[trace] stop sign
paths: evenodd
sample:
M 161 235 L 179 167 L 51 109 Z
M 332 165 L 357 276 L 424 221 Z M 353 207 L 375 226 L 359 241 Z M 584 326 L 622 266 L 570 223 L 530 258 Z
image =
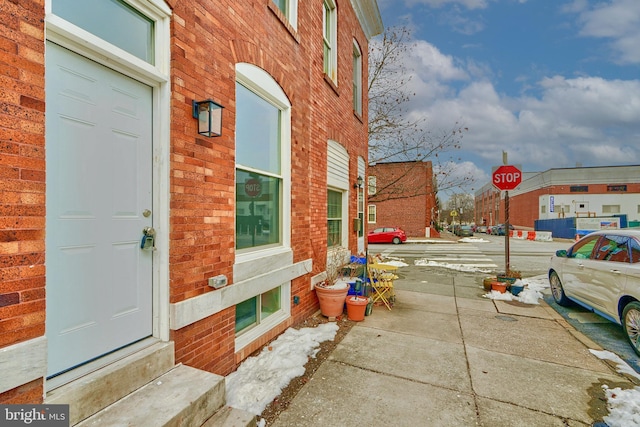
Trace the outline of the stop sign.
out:
M 261 186 L 261 182 L 258 179 L 254 178 L 250 178 L 245 181 L 245 193 L 250 197 L 255 197 L 259 196 L 262 190 Z
M 504 165 L 499 167 L 493 172 L 492 177 L 493 185 L 497 188 L 502 191 L 515 189 L 522 181 L 522 172 L 516 167 L 512 165 Z

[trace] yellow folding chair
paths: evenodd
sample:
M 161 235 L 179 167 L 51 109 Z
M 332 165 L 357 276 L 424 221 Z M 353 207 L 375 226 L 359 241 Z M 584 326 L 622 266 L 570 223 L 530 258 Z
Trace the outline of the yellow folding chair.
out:
M 372 298 L 374 303 L 381 301 L 390 311 L 395 300 L 395 295 L 394 291 L 393 280 L 398 277 L 392 272 L 398 269 L 396 266 L 373 263 L 374 264 L 369 264 L 367 269 L 373 293 Z

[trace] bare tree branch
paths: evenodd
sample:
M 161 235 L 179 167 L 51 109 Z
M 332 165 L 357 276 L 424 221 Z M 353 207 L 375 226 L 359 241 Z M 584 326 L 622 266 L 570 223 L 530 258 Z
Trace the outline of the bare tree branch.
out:
M 456 160 L 451 153 L 460 149 L 462 136 L 469 129 L 457 122 L 447 130 L 433 130 L 428 128 L 427 116 L 412 120 L 408 118 L 408 104 L 415 94 L 409 92 L 407 88 L 411 78 L 411 73 L 403 59 L 408 56 L 412 47 L 410 30 L 405 27 L 390 27 L 377 39 L 370 44 L 369 61 L 369 164 L 392 162 L 420 162 L 428 160 L 432 162 L 437 185 L 435 188 L 440 191 L 464 186 L 473 180 L 472 176 L 458 173 Z M 401 179 L 389 181 L 387 188 L 377 188 L 376 199 L 383 197 L 387 200 L 394 198 L 393 192 L 397 193 L 396 198 L 406 198 L 405 193 L 392 189 Z M 407 173 L 411 173 L 412 167 L 407 167 Z

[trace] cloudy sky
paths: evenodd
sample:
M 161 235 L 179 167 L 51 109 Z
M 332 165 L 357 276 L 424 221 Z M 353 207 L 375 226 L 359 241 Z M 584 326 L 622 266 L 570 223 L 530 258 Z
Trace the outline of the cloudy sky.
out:
M 461 169 L 470 173 L 476 178 L 470 192 L 490 181 L 491 168 L 502 164 L 502 151 L 508 152 L 508 164 L 520 164 L 525 172 L 543 171 L 552 168 L 581 166 L 640 165 L 640 0 L 377 0 L 385 27 L 405 26 L 411 29 L 414 46 L 405 61 L 408 69 L 412 70 L 411 89 L 417 95 L 411 100 L 410 114 L 427 118 L 429 125 L 439 129 L 451 129 L 457 121 L 469 128 L 463 139 L 462 149 L 457 152 Z

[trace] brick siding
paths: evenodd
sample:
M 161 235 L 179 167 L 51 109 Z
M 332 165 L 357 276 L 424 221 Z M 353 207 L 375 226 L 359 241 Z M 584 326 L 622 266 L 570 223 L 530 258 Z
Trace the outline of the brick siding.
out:
M 396 226 L 402 228 L 409 237 L 425 237 L 426 228 L 431 226 L 436 213 L 435 194 L 433 190 L 432 162 L 397 162 L 395 163 L 380 163 L 369 167 L 369 176 L 376 176 L 376 194 L 369 196 L 368 204 L 376 205 L 376 224 L 369 223 L 367 229 L 371 230 L 377 227 L 386 227 Z

